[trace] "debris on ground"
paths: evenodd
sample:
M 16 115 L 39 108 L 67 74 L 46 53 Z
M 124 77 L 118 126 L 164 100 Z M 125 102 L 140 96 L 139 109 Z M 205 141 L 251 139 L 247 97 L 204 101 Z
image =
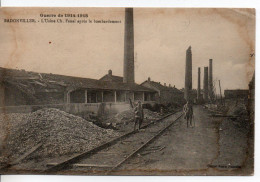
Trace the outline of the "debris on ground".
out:
M 227 108 L 224 114 L 227 116 L 237 116 L 232 118 L 224 118 L 220 120 L 219 131 L 219 154 L 217 158 L 213 161 L 212 166 L 214 167 L 226 169 L 227 168 L 240 168 L 243 166 L 246 159 L 248 147 L 248 141 L 249 137 L 248 133 L 250 132 L 250 123 L 246 121 L 248 121 L 248 115 L 245 102 L 243 100 L 237 101 L 231 100 L 227 100 L 225 107 Z M 245 156 L 244 158 L 240 156 Z
M 114 137 L 119 136 L 119 133 L 113 130 L 101 128 L 82 118 L 54 108 L 45 108 L 32 113 L 24 114 L 18 119 L 21 124 L 14 128 L 9 128 L 8 134 L 5 138 L 4 154 L 5 160 L 9 161 L 9 162 L 16 159 L 41 142 L 42 144 L 41 150 L 38 150 L 35 158 L 53 157 L 57 156 L 73 154 L 88 150 Z M 10 117 L 9 123 L 15 123 L 16 119 L 13 114 L 8 114 Z M 22 115 L 20 114 L 16 116 Z
M 124 125 L 129 123 L 133 121 L 134 119 L 134 112 L 132 108 L 131 110 L 127 110 L 119 113 L 114 116 L 106 121 L 107 124 L 111 124 L 115 126 L 117 125 L 124 124 Z M 151 111 L 147 109 L 144 109 L 144 119 L 153 120 L 157 120 L 161 118 L 162 116 L 162 115 L 156 112 Z
M 15 129 L 26 122 L 27 121 L 26 118 L 28 114 L 29 113 L 1 113 L 0 116 L 0 155 L 2 155 L 4 145 L 6 141 L 5 137 Z M 1 162 L 1 158 L 0 160 Z
M 211 113 L 213 117 L 228 117 L 235 120 L 235 119 L 243 117 L 242 118 L 245 120 L 249 120 L 245 118 L 249 117 L 248 116 L 247 105 L 243 100 L 226 100 L 225 103 L 225 105 L 215 104 L 206 104 L 204 107 Z
M 247 144 L 249 128 L 249 123 L 244 121 L 240 120 L 233 121 L 228 119 L 225 119 L 221 121 L 220 127 L 221 129 L 219 133 L 220 137 L 218 142 L 220 147 L 219 150 L 219 154 L 217 158 L 212 162 L 213 166 L 226 166 L 230 165 L 234 167 L 236 166 L 241 167 L 243 164 L 245 160 L 246 159 L 240 156 L 245 156 L 246 158 L 248 145 Z

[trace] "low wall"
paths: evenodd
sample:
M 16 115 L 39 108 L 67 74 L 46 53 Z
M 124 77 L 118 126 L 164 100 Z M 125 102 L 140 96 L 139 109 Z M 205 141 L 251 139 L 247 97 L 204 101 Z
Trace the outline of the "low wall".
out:
M 130 109 L 130 104 L 128 103 L 73 103 L 69 104 L 63 104 L 43 105 L 32 105 L 12 106 L 0 107 L 0 113 L 28 113 L 33 112 L 39 109 L 46 108 L 55 108 L 60 109 L 66 112 L 77 115 L 81 115 L 84 116 L 85 114 L 94 113 L 98 115 L 104 115 L 106 116 L 111 115 Z
M 84 114 L 93 113 L 94 113 L 100 116 L 107 116 L 111 115 L 116 114 L 123 111 L 128 110 L 130 109 L 130 105 L 127 103 L 88 103 L 84 104 L 80 103 L 76 103 L 76 104 L 65 104 L 63 110 L 70 113 L 78 115 L 78 114 L 82 114 L 84 117 Z

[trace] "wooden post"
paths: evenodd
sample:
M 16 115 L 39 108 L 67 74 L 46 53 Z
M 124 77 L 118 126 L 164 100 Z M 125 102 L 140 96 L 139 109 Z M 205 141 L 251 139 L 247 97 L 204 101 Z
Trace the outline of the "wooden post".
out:
M 72 91 L 67 91 L 66 93 L 65 91 L 65 95 L 64 102 L 67 104 L 71 103 L 70 102 L 70 92 Z
M 114 92 L 115 98 L 115 102 L 117 102 L 117 98 L 116 91 Z
M 101 101 L 104 102 L 104 92 L 102 90 L 101 95 L 101 99 L 102 97 Z
M 220 79 L 219 81 L 219 85 L 220 93 L 221 105 L 223 105 L 222 98 L 221 88 Z
M 99 92 L 96 92 L 96 104 L 98 101 L 98 94 L 97 93 Z
M 143 103 L 145 100 L 145 92 L 143 92 Z
M 85 92 L 85 103 L 88 103 L 88 93 L 86 89 Z
M 127 100 L 127 91 L 125 91 L 125 103 Z

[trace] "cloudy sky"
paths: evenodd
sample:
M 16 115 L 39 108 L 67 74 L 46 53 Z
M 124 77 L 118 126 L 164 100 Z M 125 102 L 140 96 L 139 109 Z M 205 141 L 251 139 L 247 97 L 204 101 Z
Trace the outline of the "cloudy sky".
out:
M 134 9 L 135 59 L 135 78 L 137 83 L 141 83 L 149 77 L 155 81 L 174 85 L 178 88 L 184 88 L 185 62 L 186 50 L 191 44 L 193 57 L 193 87 L 197 88 L 197 68 L 207 66 L 209 58 L 213 58 L 213 74 L 214 80 L 221 80 L 223 89 L 229 89 L 246 88 L 254 70 L 254 58 L 249 55 L 254 53 L 255 37 L 255 15 L 254 10 L 248 9 L 139 9 Z M 110 8 L 89 9 L 85 8 L 73 9 L 58 8 L 46 9 L 2 9 L 0 11 L 0 66 L 32 71 L 76 76 L 99 79 L 111 68 L 114 75 L 123 76 L 124 8 Z M 114 24 L 80 24 L 36 23 L 32 24 L 18 23 L 3 23 L 3 18 L 35 18 L 38 22 L 41 13 L 49 14 L 80 13 L 87 13 L 90 20 L 121 20 L 122 23 Z

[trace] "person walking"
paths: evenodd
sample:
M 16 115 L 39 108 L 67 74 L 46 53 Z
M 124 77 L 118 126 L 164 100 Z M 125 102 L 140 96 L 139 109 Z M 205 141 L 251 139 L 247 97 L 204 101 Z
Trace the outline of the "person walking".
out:
M 186 118 L 187 124 L 187 129 L 189 126 L 192 127 L 193 111 L 193 107 L 192 104 L 188 101 L 187 102 L 184 106 L 183 108 L 184 116 L 185 120 Z
M 140 130 L 143 120 L 144 116 L 143 109 L 141 101 L 138 101 L 138 103 L 136 107 L 134 109 L 135 116 L 134 123 L 135 121 L 134 127 L 134 131 L 136 130 L 136 126 L 138 123 L 138 130 Z

